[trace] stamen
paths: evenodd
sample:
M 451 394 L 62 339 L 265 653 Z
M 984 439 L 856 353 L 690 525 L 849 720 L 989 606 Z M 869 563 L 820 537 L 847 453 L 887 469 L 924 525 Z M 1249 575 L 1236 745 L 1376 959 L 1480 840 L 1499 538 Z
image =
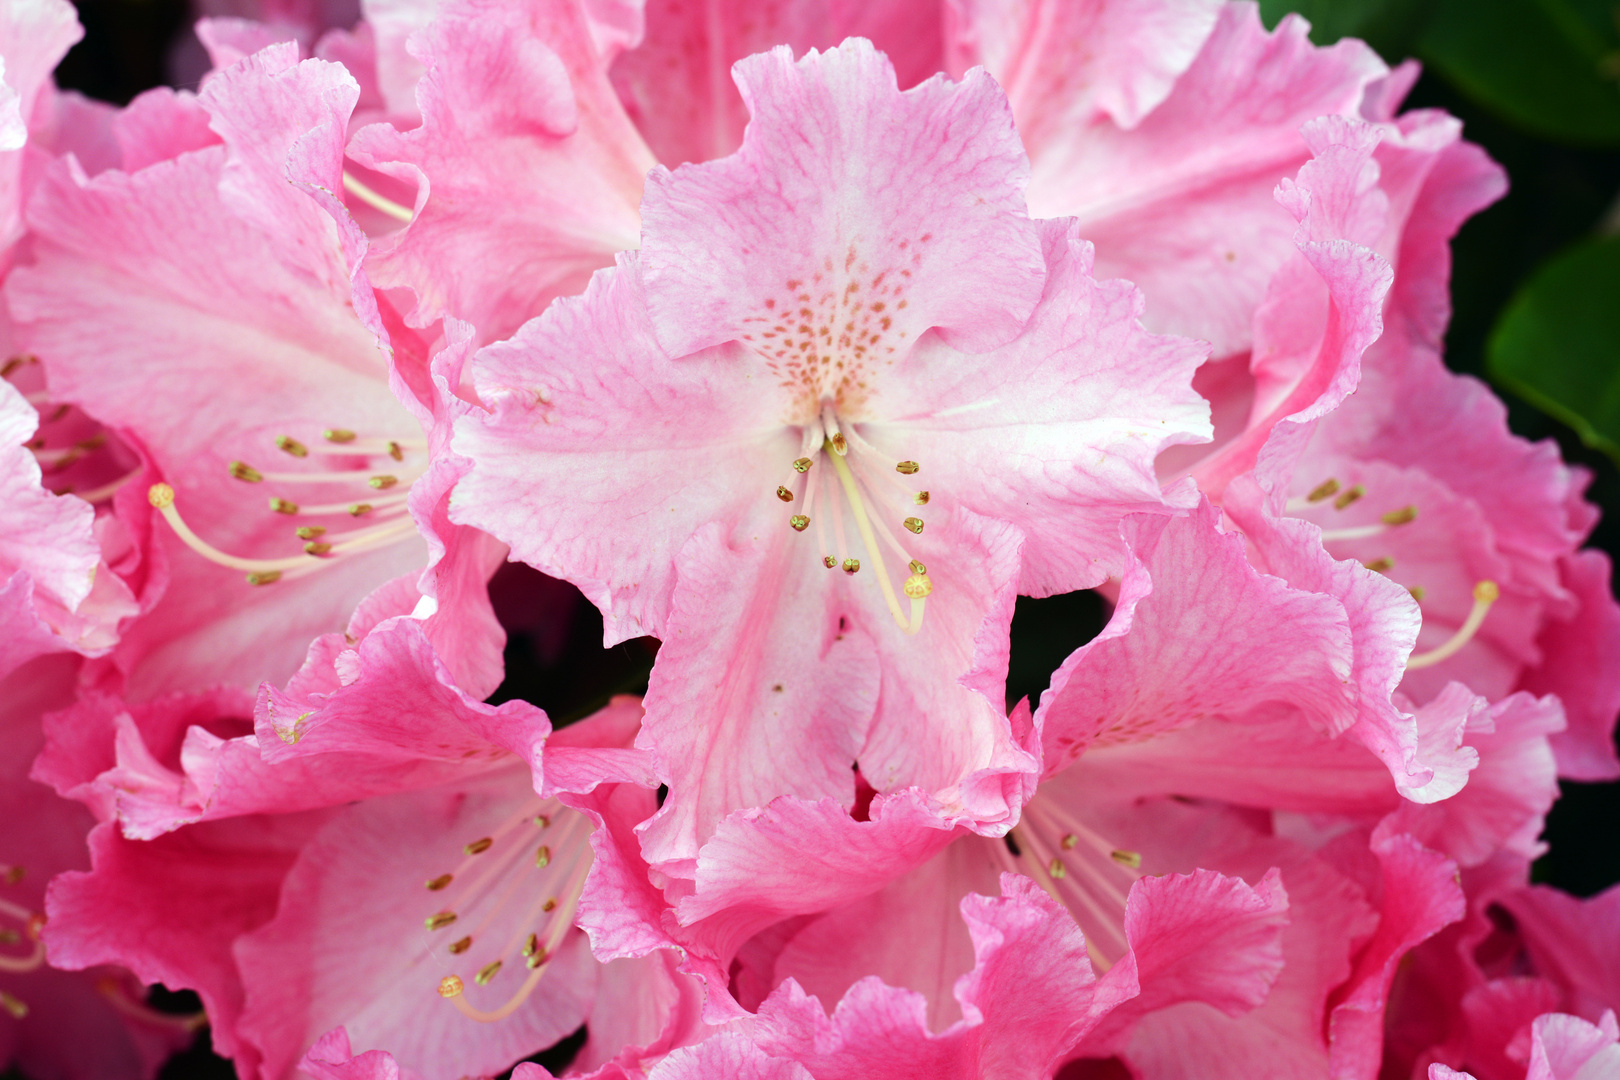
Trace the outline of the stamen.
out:
M 913 609 L 913 619 L 908 621 L 902 612 L 893 591 L 882 556 L 855 479 L 843 457 L 839 454 L 830 457 L 852 508 L 858 529 L 875 566 L 876 576 L 886 603 L 899 627 L 909 634 L 915 634 L 920 628 L 920 610 L 914 602 Z M 844 565 L 848 571 L 848 561 Z
M 13 1018 L 20 1021 L 26 1018 L 29 1013 L 29 1008 L 25 1002 L 8 992 L 0 990 L 0 1007 Z
M 414 219 L 414 211 L 380 194 L 345 170 L 342 175 L 343 188 L 360 201 L 385 214 L 407 224 Z
M 143 1002 L 132 1000 L 119 980 L 108 976 L 96 981 L 96 988 L 116 1010 L 148 1025 L 175 1028 L 185 1032 L 195 1032 L 208 1025 L 207 1014 L 200 1010 L 192 1013 L 179 1014 L 163 1013 L 149 1007 Z
M 489 849 L 493 843 L 493 838 L 489 837 L 484 837 L 464 845 L 464 853 L 469 856 L 480 854 Z
M 1398 510 L 1387 512 L 1381 516 L 1382 523 L 1391 526 L 1398 526 L 1410 523 L 1417 518 L 1417 508 L 1411 504 Z
M 1138 852 L 1117 849 L 1110 852 L 1110 858 L 1121 865 L 1134 870 L 1140 869 L 1142 858 Z
M 143 471 L 139 466 L 121 477 L 102 486 L 80 493 L 76 493 L 78 498 L 92 504 L 100 503 L 110 498 L 129 483 L 139 477 Z
M 915 534 L 921 534 L 924 528 L 924 520 L 914 517 L 908 517 L 903 522 L 904 527 Z
M 832 402 L 824 401 L 821 416 L 821 420 L 825 435 L 826 444 L 840 459 L 848 453 L 848 442 L 838 425 Z
M 915 475 L 920 469 L 920 464 L 914 461 L 907 460 L 897 463 L 895 467 L 897 472 L 906 475 Z
M 535 863 L 536 868 L 544 868 L 549 865 L 551 858 L 551 850 L 549 846 L 545 845 L 541 845 L 538 849 L 536 854 Z
M 1339 482 L 1333 478 L 1329 478 L 1310 492 L 1306 498 L 1309 503 L 1315 503 L 1320 502 L 1336 494 L 1340 488 Z
M 536 814 L 533 822 L 542 829 L 549 828 L 551 824 L 551 818 L 544 814 Z
M 846 558 L 842 564 L 842 568 L 848 575 L 853 575 L 859 571 L 860 567 L 860 563 L 858 559 L 852 558 Z
M 24 937 L 33 944 L 29 954 L 21 957 L 0 955 L 0 972 L 23 973 L 35 970 L 43 966 L 45 961 L 45 948 L 41 935 L 45 922 L 45 915 L 0 899 L 0 913 L 22 923 Z
M 0 876 L 0 881 L 9 886 L 18 884 L 23 880 L 26 874 L 25 866 L 18 864 L 7 865 L 1 864 L 4 868 Z
M 436 931 L 454 923 L 457 919 L 457 913 L 450 911 L 442 911 L 425 918 L 425 927 L 431 931 Z
M 913 503 L 920 506 L 928 504 L 930 497 L 930 493 L 926 490 L 916 492 L 913 496 Z
M 309 565 L 305 557 L 274 560 L 250 559 L 229 555 L 208 544 L 195 534 L 181 517 L 174 505 L 176 494 L 170 485 L 161 482 L 152 485 L 148 492 L 149 503 L 160 512 L 180 539 L 195 551 L 219 565 L 263 576 L 266 580 L 255 584 L 276 580 L 283 570 Z
M 823 556 L 823 564 L 826 568 L 831 569 L 838 567 L 838 560 L 832 555 Z
M 1386 573 L 1394 567 L 1395 563 L 1394 559 L 1388 556 L 1383 556 L 1364 563 L 1365 568 L 1376 573 Z
M 1358 484 L 1346 490 L 1335 499 L 1333 504 L 1336 510 L 1344 510 L 1365 495 L 1365 489 L 1362 485 Z
M 792 515 L 789 520 L 790 527 L 795 531 L 802 532 L 810 525 L 810 519 L 803 515 Z
M 448 951 L 456 956 L 465 953 L 471 946 L 474 939 L 470 936 L 464 936 L 453 943 L 448 947 Z
M 798 472 L 802 474 L 807 472 L 813 464 L 812 459 L 806 457 L 802 457 L 793 461 L 793 468 Z
M 457 976 L 452 974 L 441 979 L 438 989 L 439 994 L 446 998 L 455 998 L 462 994 L 464 987 L 461 979 Z
M 475 980 L 479 985 L 488 985 L 503 966 L 503 961 L 497 960 L 486 965 L 478 971 Z
M 269 508 L 274 512 L 290 515 L 297 515 L 300 509 L 297 504 L 277 496 L 270 496 L 269 501 Z
M 1463 624 L 1450 639 L 1438 647 L 1427 652 L 1409 656 L 1406 665 L 1407 670 L 1420 669 L 1438 664 L 1458 653 L 1478 632 L 1492 606 L 1500 597 L 1499 585 L 1489 580 L 1482 580 L 1475 585 L 1473 592 L 1473 607 Z
M 449 873 L 445 873 L 426 882 L 426 888 L 430 891 L 441 891 L 453 881 L 453 875 Z
M 264 475 L 246 463 L 239 461 L 232 461 L 228 466 L 228 473 L 234 478 L 252 483 L 257 483 L 263 481 Z
M 377 475 L 369 478 L 368 483 L 373 489 L 381 490 L 393 487 L 398 483 L 397 477 L 390 475 Z
M 304 458 L 308 456 L 308 448 L 300 442 L 286 435 L 280 435 L 274 440 L 277 447 L 293 457 Z
M 306 540 L 312 540 L 322 535 L 328 531 L 324 526 L 300 526 L 295 531 L 296 535 L 301 539 Z
M 1323 529 L 1321 538 L 1324 543 L 1338 541 L 1347 541 L 1367 538 L 1381 534 L 1393 528 L 1408 524 L 1418 517 L 1417 507 L 1409 505 L 1398 510 L 1388 512 L 1382 515 L 1379 523 L 1342 529 Z
M 246 575 L 247 583 L 254 586 L 259 586 L 271 584 L 281 580 L 283 573 L 279 571 L 253 572 Z
M 792 502 L 794 498 L 793 494 L 789 489 L 784 486 L 779 486 L 776 490 L 777 497 L 784 502 Z
M 356 438 L 356 432 L 346 429 L 325 429 L 323 433 L 323 438 L 330 442 L 337 444 L 344 444 L 353 442 Z
M 1414 600 L 1421 603 L 1426 594 L 1426 590 L 1421 586 L 1412 586 L 1407 589 Z

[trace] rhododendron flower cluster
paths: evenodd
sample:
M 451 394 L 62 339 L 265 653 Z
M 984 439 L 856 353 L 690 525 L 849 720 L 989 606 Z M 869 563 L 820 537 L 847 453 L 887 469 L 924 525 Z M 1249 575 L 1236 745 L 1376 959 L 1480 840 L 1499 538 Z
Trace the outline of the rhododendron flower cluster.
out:
M 780 0 L 453 0 L 367 4 L 354 27 L 284 4 L 200 22 L 209 67 L 196 92 L 155 89 L 116 109 L 56 89 L 49 72 L 79 32 L 66 0 L 0 0 L 0 218 L 5 224 L 0 553 L 0 1061 L 33 1078 L 145 1078 L 201 1028 L 244 1080 L 551 1075 L 528 1058 L 574 1038 L 568 1074 L 618 1078 L 1559 1077 L 1620 1076 L 1620 892 L 1583 902 L 1528 880 L 1559 779 L 1619 778 L 1620 618 L 1581 470 L 1512 435 L 1492 393 L 1442 365 L 1452 234 L 1504 191 L 1504 175 L 1443 112 L 1400 110 L 1416 68 L 1389 68 L 1359 41 L 1314 47 L 1297 17 L 1266 31 L 1254 4 L 1232 0 Z M 569 588 L 600 610 L 606 644 L 657 639 L 649 683 L 570 724 L 523 700 L 488 703 L 503 679 L 504 560 L 553 578 L 520 619 L 565 635 Z M 1030 700 L 1006 695 L 1015 602 L 1097 589 L 1111 615 Z

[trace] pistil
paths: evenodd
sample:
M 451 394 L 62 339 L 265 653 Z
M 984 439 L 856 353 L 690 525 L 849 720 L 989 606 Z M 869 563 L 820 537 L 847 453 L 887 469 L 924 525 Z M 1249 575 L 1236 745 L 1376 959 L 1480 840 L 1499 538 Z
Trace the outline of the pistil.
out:
M 1450 639 L 1438 647 L 1423 653 L 1410 655 L 1406 663 L 1406 670 L 1416 670 L 1436 665 L 1453 656 L 1471 641 L 1482 625 L 1490 609 L 1500 596 L 1499 586 L 1493 581 L 1483 580 L 1475 585 L 1473 592 L 1473 605 L 1463 624 Z

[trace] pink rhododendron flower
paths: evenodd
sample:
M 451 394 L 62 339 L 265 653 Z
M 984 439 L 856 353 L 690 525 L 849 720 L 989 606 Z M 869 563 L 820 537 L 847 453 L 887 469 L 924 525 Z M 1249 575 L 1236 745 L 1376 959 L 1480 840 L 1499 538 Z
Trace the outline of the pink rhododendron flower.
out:
M 1530 1055 L 1524 1080 L 1592 1080 L 1620 1074 L 1620 1027 L 1612 1010 L 1605 1013 L 1597 1025 L 1568 1014 L 1549 1013 L 1538 1018 L 1533 1025 Z M 1473 1080 L 1472 1076 L 1437 1063 L 1429 1068 L 1428 1080 Z
M 41 714 L 70 702 L 79 664 L 76 656 L 51 656 L 38 658 L 0 681 L 0 817 L 7 823 L 0 838 L 0 1068 L 17 1069 L 35 1080 L 148 1080 L 170 1053 L 187 1045 L 201 1017 L 165 1016 L 144 1005 L 145 990 L 124 970 L 107 965 L 70 973 L 46 966 L 42 936 L 45 888 L 53 875 L 88 866 L 85 837 L 95 821 L 83 807 L 60 798 L 25 775 L 42 742 Z

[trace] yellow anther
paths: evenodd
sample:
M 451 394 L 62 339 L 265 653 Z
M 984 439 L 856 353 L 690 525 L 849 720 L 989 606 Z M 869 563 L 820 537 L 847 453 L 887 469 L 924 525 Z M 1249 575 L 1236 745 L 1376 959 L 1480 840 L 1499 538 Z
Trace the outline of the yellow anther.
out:
M 303 549 L 306 554 L 317 556 L 323 556 L 331 552 L 333 545 L 328 542 L 312 542 L 304 543 Z
M 848 445 L 846 438 L 840 431 L 832 435 L 830 439 L 832 448 L 838 455 L 843 456 L 847 455 Z
M 1110 856 L 1115 862 L 1132 869 L 1139 869 L 1142 861 L 1140 853 L 1132 851 L 1116 849 L 1110 852 Z
M 234 478 L 248 482 L 257 483 L 263 481 L 263 475 L 253 467 L 241 461 L 232 461 L 228 466 L 228 472 Z
M 464 853 L 468 855 L 476 855 L 488 850 L 493 845 L 493 839 L 489 837 L 484 837 L 464 845 Z
M 445 998 L 455 998 L 462 994 L 464 987 L 462 980 L 457 975 L 448 975 L 441 979 L 438 988 L 439 994 Z
M 168 484 L 160 482 L 154 484 L 149 488 L 148 495 L 149 502 L 152 507 L 161 510 L 171 507 L 175 499 L 174 489 Z
M 1416 519 L 1418 512 L 1415 506 L 1409 505 L 1398 510 L 1385 513 L 1381 517 L 1382 522 L 1391 526 L 1397 526 L 1409 523 Z
M 1426 590 L 1421 586 L 1411 586 L 1408 590 L 1414 600 L 1421 603 L 1426 594 Z
M 859 571 L 861 565 L 859 560 L 854 558 L 847 558 L 843 560 L 842 569 L 848 574 L 853 575 Z
M 1363 564 L 1367 569 L 1376 573 L 1385 573 L 1392 569 L 1395 564 L 1393 558 L 1386 556 L 1382 556 Z
M 539 940 L 537 934 L 531 933 L 528 937 L 520 955 L 527 957 L 535 955 L 540 949 Z
M 829 555 L 823 557 L 823 565 L 830 570 L 837 566 L 837 559 L 833 556 Z
M 276 437 L 275 442 L 278 448 L 292 456 L 299 458 L 308 457 L 308 448 L 303 444 L 289 436 L 282 435 Z
M 921 562 L 917 560 L 911 560 L 909 564 L 910 569 L 915 574 L 927 574 L 926 566 Z
M 271 584 L 281 580 L 282 572 L 278 570 L 271 571 L 259 571 L 251 572 L 246 575 L 246 580 L 249 585 L 259 586 Z
M 0 1007 L 13 1018 L 20 1021 L 26 1018 L 29 1014 L 29 1007 L 25 1002 L 6 991 L 0 991 Z
M 793 515 L 789 520 L 790 527 L 796 531 L 802 532 L 807 528 L 810 523 L 810 519 L 806 516 L 802 515 Z
M 328 441 L 333 443 L 342 444 L 352 442 L 356 437 L 356 433 L 350 430 L 344 429 L 326 429 L 323 433 L 323 437 Z
M 557 900 L 554 898 L 548 898 L 542 906 L 542 911 L 549 913 L 557 908 Z
M 542 948 L 527 958 L 526 963 L 527 967 L 532 970 L 537 968 L 550 961 L 550 955 Z
M 1069 833 L 1062 837 L 1060 844 L 1063 850 L 1071 850 L 1075 848 L 1080 840 L 1077 834 Z
M 373 489 L 382 490 L 390 488 L 396 485 L 398 481 L 397 477 L 390 475 L 377 475 L 369 478 L 368 483 Z
M 777 497 L 784 502 L 792 502 L 794 497 L 792 492 L 784 486 L 779 486 L 776 490 Z
M 300 539 L 307 540 L 312 540 L 322 535 L 327 531 L 325 527 L 319 526 L 302 526 L 296 529 L 296 534 Z
M 449 946 L 449 950 L 452 954 L 457 955 L 463 954 L 471 947 L 473 940 L 471 936 L 464 936 Z
M 932 589 L 931 581 L 926 574 L 915 574 L 908 577 L 903 584 L 903 591 L 908 598 L 915 600 L 924 599 L 931 595 Z
M 453 875 L 450 873 L 444 873 L 426 882 L 425 887 L 430 891 L 440 891 L 447 887 L 453 880 Z
M 1055 880 L 1063 880 L 1066 876 L 1066 868 L 1062 862 L 1054 856 L 1050 861 L 1047 868 L 1049 876 Z
M 897 463 L 895 467 L 898 472 L 905 475 L 915 475 L 920 469 L 920 464 L 914 461 L 907 460 Z
M 552 855 L 551 849 L 545 845 L 541 845 L 537 851 L 535 859 L 535 866 L 538 868 L 544 868 L 549 865 Z
M 1334 500 L 1334 507 L 1339 510 L 1345 509 L 1365 495 L 1365 488 L 1358 483 L 1343 492 Z
M 930 494 L 927 490 L 916 492 L 913 497 L 913 501 L 915 505 L 927 505 L 930 499 Z
M 486 965 L 479 970 L 475 977 L 475 981 L 480 985 L 488 985 L 502 968 L 502 961 L 496 960 Z
M 537 814 L 534 819 L 534 823 L 541 828 L 548 828 L 551 824 L 551 819 L 548 815 L 542 814 Z
M 399 443 L 390 440 L 387 445 L 387 453 L 394 461 L 402 461 L 404 456 L 402 448 Z
M 457 917 L 456 913 L 451 911 L 442 911 L 428 917 L 424 920 L 426 928 L 431 931 L 436 931 L 450 925 L 456 921 Z
M 0 944 L 10 945 L 15 944 L 21 941 L 21 934 L 15 930 L 10 928 L 0 928 Z
M 372 512 L 373 508 L 372 504 L 362 503 L 350 504 L 346 511 L 352 516 L 357 517 L 364 516 Z
M 269 508 L 274 512 L 289 515 L 296 515 L 299 511 L 298 504 L 277 496 L 271 496 L 268 501 Z
M 903 523 L 904 527 L 915 534 L 922 534 L 924 527 L 924 520 L 914 517 L 907 517 Z
M 800 473 L 806 473 L 811 467 L 813 463 L 811 458 L 802 457 L 792 462 L 794 470 Z
M 1307 496 L 1307 501 L 1313 503 L 1319 502 L 1337 493 L 1340 488 L 1339 482 L 1335 479 L 1330 478 L 1313 489 Z

